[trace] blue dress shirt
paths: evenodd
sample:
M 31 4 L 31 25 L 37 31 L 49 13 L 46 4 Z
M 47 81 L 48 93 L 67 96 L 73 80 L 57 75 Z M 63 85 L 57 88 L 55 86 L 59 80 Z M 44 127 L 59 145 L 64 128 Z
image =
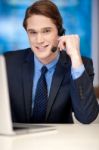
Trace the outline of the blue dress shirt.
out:
M 32 92 L 33 90 L 32 95 L 32 109 L 34 106 L 34 102 L 36 90 L 38 80 L 39 80 L 41 73 L 41 69 L 44 64 L 43 64 L 39 61 L 35 55 L 34 56 L 34 69 L 35 67 L 34 74 L 33 83 L 33 87 Z M 49 64 L 46 65 L 46 66 L 48 70 L 45 77 L 46 77 L 47 87 L 48 92 L 48 96 L 49 96 L 50 90 L 52 79 L 54 72 L 55 68 L 59 58 L 59 54 L 58 54 L 55 60 L 54 60 Z
M 41 69 L 44 64 L 43 64 L 39 61 L 35 55 L 34 56 L 34 69 L 35 67 L 34 72 L 33 82 L 32 97 L 32 110 L 34 106 L 35 95 L 36 91 L 37 83 L 40 77 L 41 73 Z M 57 63 L 59 59 L 59 54 L 58 54 L 55 60 L 54 60 L 49 64 L 46 65 L 46 66 L 48 70 L 46 74 L 46 79 L 48 92 L 48 96 L 49 96 L 50 90 L 52 79 L 56 66 Z M 76 79 L 80 77 L 84 71 L 85 70 L 84 65 L 81 65 L 79 68 L 75 69 L 71 68 L 71 74 L 73 79 Z

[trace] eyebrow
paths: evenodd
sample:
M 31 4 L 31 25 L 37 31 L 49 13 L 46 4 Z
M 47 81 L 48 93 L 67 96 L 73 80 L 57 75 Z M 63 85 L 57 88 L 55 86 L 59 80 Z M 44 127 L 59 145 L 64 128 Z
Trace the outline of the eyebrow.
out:
M 51 27 L 45 27 L 40 30 L 47 30 L 45 29 L 50 30 L 53 28 Z M 27 29 L 27 31 L 32 32 L 30 31 L 38 32 L 34 29 L 30 28 L 31 29 Z

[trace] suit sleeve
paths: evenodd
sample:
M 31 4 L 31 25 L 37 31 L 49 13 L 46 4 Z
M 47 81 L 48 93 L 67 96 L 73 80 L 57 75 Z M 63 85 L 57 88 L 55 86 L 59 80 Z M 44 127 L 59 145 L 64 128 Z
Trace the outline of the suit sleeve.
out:
M 86 124 L 90 123 L 95 120 L 98 114 L 99 110 L 98 102 L 97 102 L 93 86 L 94 72 L 92 60 L 90 59 L 85 58 L 84 60 L 83 58 L 84 67 L 85 65 L 85 70 L 82 75 L 78 78 L 74 80 L 72 78 L 71 83 L 71 93 L 72 105 L 75 117 L 78 118 L 76 119 L 82 123 L 86 123 Z

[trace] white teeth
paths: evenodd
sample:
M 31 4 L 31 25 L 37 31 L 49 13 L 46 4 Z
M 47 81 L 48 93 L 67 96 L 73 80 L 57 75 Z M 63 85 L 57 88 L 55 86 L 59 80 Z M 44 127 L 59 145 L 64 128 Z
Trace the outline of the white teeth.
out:
M 39 48 L 39 50 L 44 50 L 44 48 Z
M 36 48 L 42 51 L 46 49 L 45 48 L 49 45 L 47 45 L 43 47 L 38 47 Z

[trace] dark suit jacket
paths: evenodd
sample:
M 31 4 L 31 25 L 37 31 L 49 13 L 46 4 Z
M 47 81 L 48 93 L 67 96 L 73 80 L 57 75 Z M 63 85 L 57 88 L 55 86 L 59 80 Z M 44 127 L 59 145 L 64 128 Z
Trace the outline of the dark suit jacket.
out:
M 60 53 L 60 57 L 58 62 L 56 68 L 52 81 L 52 83 L 49 98 L 47 109 L 45 122 L 48 123 L 73 123 L 72 114 L 73 110 L 76 117 L 80 122 L 85 123 L 89 123 L 93 121 L 97 116 L 98 112 L 98 103 L 97 103 L 93 88 L 93 78 L 94 74 L 93 69 L 92 62 L 91 60 L 87 58 L 83 58 L 83 62 L 85 66 L 86 69 L 82 75 L 82 76 L 75 80 L 72 79 L 71 74 L 71 62 L 69 57 L 64 50 Z M 32 88 L 33 84 L 34 64 L 34 55 L 30 48 L 25 50 L 23 50 L 11 52 L 4 54 L 6 61 L 8 77 L 8 81 L 10 97 L 11 102 L 12 116 L 13 122 L 29 123 L 31 122 L 32 108 Z

